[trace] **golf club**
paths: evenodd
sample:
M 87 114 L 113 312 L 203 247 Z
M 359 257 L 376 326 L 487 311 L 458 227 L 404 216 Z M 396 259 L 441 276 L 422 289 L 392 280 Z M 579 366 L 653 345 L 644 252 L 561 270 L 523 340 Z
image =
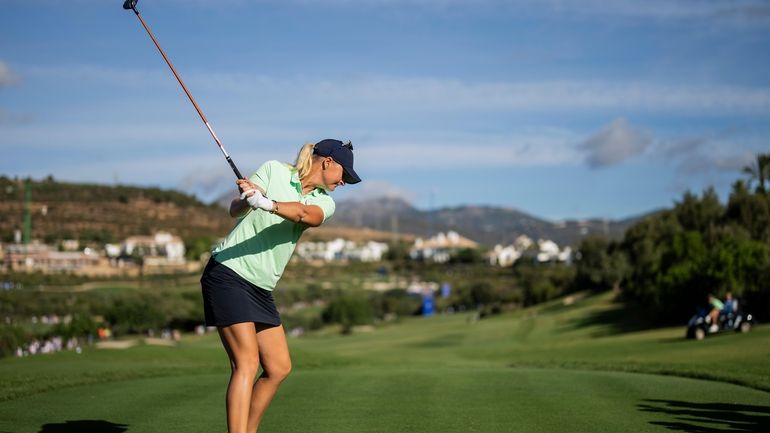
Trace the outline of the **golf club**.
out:
M 124 9 L 133 11 L 149 35 L 162 56 L 198 113 L 211 135 L 222 152 L 233 171 L 239 180 L 244 178 L 228 154 L 208 122 L 207 119 L 197 104 L 192 95 L 184 83 L 169 59 L 163 50 L 136 8 L 137 0 L 126 0 L 123 5 Z

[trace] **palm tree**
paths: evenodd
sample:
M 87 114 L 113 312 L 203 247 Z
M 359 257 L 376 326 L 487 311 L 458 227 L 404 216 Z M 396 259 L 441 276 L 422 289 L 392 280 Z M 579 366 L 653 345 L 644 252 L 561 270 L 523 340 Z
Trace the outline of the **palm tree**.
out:
M 750 188 L 752 182 L 756 180 L 758 182 L 757 189 L 765 193 L 765 181 L 770 181 L 770 154 L 758 154 L 755 161 L 750 164 L 745 166 L 742 171 L 745 174 L 749 176 L 748 187 Z

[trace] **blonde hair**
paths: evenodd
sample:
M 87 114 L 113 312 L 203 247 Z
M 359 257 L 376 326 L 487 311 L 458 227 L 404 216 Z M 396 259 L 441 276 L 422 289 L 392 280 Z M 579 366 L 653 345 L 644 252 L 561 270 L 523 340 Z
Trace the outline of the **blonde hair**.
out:
M 298 171 L 298 175 L 301 180 L 310 173 L 314 157 L 314 143 L 308 143 L 304 144 L 298 153 L 295 164 L 292 167 L 293 169 Z

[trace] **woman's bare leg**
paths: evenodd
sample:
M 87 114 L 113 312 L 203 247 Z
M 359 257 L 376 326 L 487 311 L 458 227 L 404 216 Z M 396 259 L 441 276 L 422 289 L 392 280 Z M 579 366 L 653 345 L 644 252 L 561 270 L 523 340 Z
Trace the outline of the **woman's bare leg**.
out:
M 710 312 L 709 314 L 711 321 L 712 326 L 716 325 L 717 326 L 719 325 L 718 321 L 720 310 L 713 308 Z
M 259 357 L 263 372 L 254 384 L 251 396 L 251 405 L 248 418 L 248 431 L 252 433 L 256 432 L 264 414 L 280 384 L 287 376 L 291 369 L 291 362 L 287 343 L 283 327 L 269 327 L 256 323 L 259 352 Z
M 232 371 L 227 391 L 226 404 L 228 433 L 245 433 L 255 431 L 248 429 L 250 402 L 252 398 L 252 388 L 259 366 L 259 346 L 254 322 L 246 322 L 218 328 L 218 332 L 230 359 Z

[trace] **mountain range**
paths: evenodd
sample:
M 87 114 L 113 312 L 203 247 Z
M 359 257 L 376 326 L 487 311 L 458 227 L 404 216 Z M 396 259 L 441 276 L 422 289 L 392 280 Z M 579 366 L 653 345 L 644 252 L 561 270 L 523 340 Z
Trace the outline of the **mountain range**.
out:
M 393 197 L 363 199 L 338 201 L 335 215 L 324 225 L 331 228 L 361 228 L 401 235 L 407 234 L 422 237 L 428 237 L 440 232 L 454 231 L 463 236 L 484 245 L 509 244 L 520 235 L 525 235 L 533 239 L 549 239 L 560 245 L 573 245 L 579 242 L 581 238 L 591 235 L 599 235 L 616 239 L 622 237 L 626 229 L 649 214 L 618 220 L 598 219 L 551 221 L 531 215 L 516 209 L 492 206 L 474 206 L 470 205 L 429 210 L 420 210 L 401 198 Z M 232 199 L 234 194 L 227 194 L 216 201 L 220 206 L 227 207 Z
M 520 235 L 525 235 L 533 239 L 549 239 L 560 245 L 573 245 L 588 235 L 600 235 L 612 238 L 621 238 L 628 228 L 646 215 L 619 220 L 594 219 L 580 220 L 568 220 L 555 222 L 536 217 L 516 209 L 491 206 L 474 206 L 470 205 L 430 210 L 419 210 L 400 198 L 380 198 L 362 201 L 342 201 L 338 203 L 336 213 L 330 221 L 330 226 L 364 227 L 375 230 L 412 234 L 425 237 L 434 235 L 438 232 L 454 231 L 465 237 L 485 245 L 509 244 Z

